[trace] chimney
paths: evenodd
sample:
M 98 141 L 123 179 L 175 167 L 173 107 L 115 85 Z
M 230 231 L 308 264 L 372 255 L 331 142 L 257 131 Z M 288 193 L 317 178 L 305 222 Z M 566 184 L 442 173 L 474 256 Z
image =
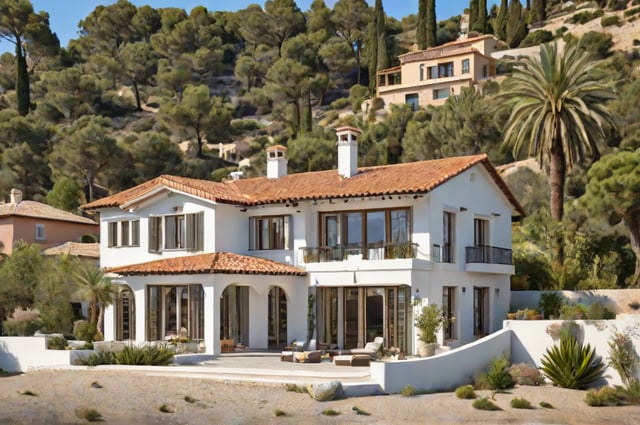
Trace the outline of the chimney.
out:
M 276 179 L 287 175 L 287 163 L 286 152 L 287 148 L 281 145 L 276 145 L 270 147 L 266 149 L 267 155 L 267 178 L 272 179 Z
M 22 191 L 18 189 L 14 188 L 10 190 L 10 203 L 15 204 L 19 204 L 22 200 Z
M 338 172 L 340 176 L 348 178 L 358 173 L 358 157 L 357 140 L 361 132 L 358 128 L 346 126 L 337 128 L 336 132 L 338 139 Z

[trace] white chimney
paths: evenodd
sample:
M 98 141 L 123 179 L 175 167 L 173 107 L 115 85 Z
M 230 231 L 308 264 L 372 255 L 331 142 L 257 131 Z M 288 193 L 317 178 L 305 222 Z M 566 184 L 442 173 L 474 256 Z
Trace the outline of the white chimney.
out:
M 267 157 L 267 178 L 272 179 L 276 179 L 287 175 L 287 163 L 286 152 L 287 148 L 281 145 L 276 145 L 270 147 L 266 149 Z
M 15 204 L 19 204 L 22 200 L 22 191 L 18 189 L 14 188 L 10 190 L 10 203 Z
M 358 173 L 358 149 L 357 144 L 358 138 L 362 131 L 357 128 L 346 126 L 337 128 L 336 132 L 338 139 L 338 171 L 339 175 L 348 178 Z

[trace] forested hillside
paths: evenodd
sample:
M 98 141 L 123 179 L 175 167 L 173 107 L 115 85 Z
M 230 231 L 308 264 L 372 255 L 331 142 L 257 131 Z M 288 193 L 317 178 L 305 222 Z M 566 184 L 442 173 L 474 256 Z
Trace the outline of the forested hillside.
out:
M 125 0 L 95 9 L 79 23 L 80 36 L 62 48 L 50 28 L 46 11 L 34 11 L 28 0 L 5 0 L 0 3 L 0 43 L 11 45 L 14 52 L 0 56 L 0 194 L 19 187 L 26 197 L 75 212 L 81 204 L 167 173 L 220 181 L 239 168 L 238 161 L 248 157 L 251 165 L 242 167 L 245 177 L 264 174 L 264 148 L 277 143 L 288 147 L 290 173 L 335 168 L 335 125 L 349 124 L 361 127 L 360 166 L 403 162 L 485 152 L 497 166 L 528 157 L 529 150 L 514 158 L 512 146 L 504 142 L 512 110 L 504 96 L 515 62 L 498 63 L 505 78 L 485 84 L 482 90 L 466 89 L 442 106 L 413 111 L 404 104 L 381 110 L 375 99 L 375 71 L 398 65 L 398 54 L 455 40 L 461 34 L 494 33 L 504 49 L 530 46 L 559 39 L 588 54 L 613 95 L 595 103 L 616 119 L 605 123 L 599 149 L 587 149 L 567 168 L 562 217 L 551 219 L 547 165 L 539 172 L 519 168 L 506 178 L 530 215 L 516 232 L 514 244 L 517 270 L 524 286 L 561 288 L 622 287 L 636 283 L 640 249 L 634 245 L 634 224 L 628 218 L 640 216 L 639 171 L 630 167 L 640 154 L 640 118 L 637 40 L 630 36 L 640 14 L 638 0 L 577 2 L 504 0 L 489 9 L 486 0 L 470 0 L 466 15 L 436 22 L 434 0 L 419 0 L 419 13 L 399 20 L 386 16 L 381 0 L 369 6 L 365 0 L 338 0 L 332 9 L 322 0 L 315 0 L 308 11 L 302 11 L 293 0 L 273 0 L 236 12 L 209 12 L 204 6 L 192 9 L 137 7 Z M 624 174 L 624 189 L 595 183 L 611 178 L 612 169 Z M 233 158 L 221 159 L 219 145 L 235 143 Z M 618 196 L 603 204 L 610 193 L 625 194 L 624 203 Z M 370 106 L 366 113 L 361 106 L 365 99 Z

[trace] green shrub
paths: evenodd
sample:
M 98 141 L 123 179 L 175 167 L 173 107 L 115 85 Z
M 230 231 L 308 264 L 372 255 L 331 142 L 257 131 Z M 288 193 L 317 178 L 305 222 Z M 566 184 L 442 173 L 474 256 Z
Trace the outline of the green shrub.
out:
M 529 33 L 520 44 L 519 47 L 527 47 L 534 46 L 549 42 L 554 39 L 554 35 L 550 31 L 544 30 L 537 30 Z
M 640 363 L 640 357 L 635 349 L 633 341 L 630 335 L 620 332 L 615 332 L 608 342 L 609 348 L 609 365 L 616 370 L 620 376 L 623 383 L 626 385 L 630 382 L 635 379 L 637 370 Z
M 464 386 L 459 386 L 455 391 L 456 396 L 461 399 L 473 399 L 477 398 L 477 394 L 476 394 L 473 386 L 471 385 L 462 385 Z
M 545 401 L 542 401 L 538 404 L 543 408 L 550 409 L 554 409 L 553 405 L 552 404 Z
M 538 368 L 531 364 L 519 363 L 509 367 L 508 371 L 515 383 L 519 385 L 539 386 L 544 383 L 544 377 Z
M 545 319 L 555 318 L 559 316 L 561 308 L 565 302 L 564 297 L 560 293 L 556 292 L 542 292 L 540 298 L 539 303 L 539 307 Z
M 188 395 L 187 394 L 184 398 L 185 402 L 192 404 L 196 402 L 196 399 Z
M 346 98 L 342 97 L 344 98 L 339 98 L 333 101 L 329 106 L 333 109 L 342 109 L 346 107 L 350 104 L 349 98 Z
M 510 402 L 510 404 L 512 408 L 521 409 L 531 409 L 533 408 L 530 402 L 524 398 L 520 398 L 516 397 L 517 398 L 513 398 Z
M 578 24 L 583 25 L 592 20 L 603 15 L 604 12 L 601 9 L 593 13 L 589 11 L 584 11 L 576 13 L 569 18 L 567 22 L 574 24 Z
M 411 385 L 410 384 L 403 387 L 403 389 L 401 391 L 401 395 L 408 397 L 414 396 L 416 393 L 416 392 L 415 388 Z
M 29 309 L 24 310 L 18 308 L 1 324 L 5 336 L 32 336 L 36 331 L 42 327 L 42 324 L 38 318 L 37 312 Z
M 560 341 L 559 345 L 548 348 L 541 361 L 542 365 L 542 370 L 547 378 L 556 385 L 564 388 L 575 389 L 584 389 L 603 377 L 604 370 L 606 366 L 600 358 L 596 357 L 595 349 L 588 344 L 584 346 L 573 337 L 569 337 Z
M 278 417 L 286 416 L 286 412 L 278 408 L 276 409 L 275 410 L 275 416 Z
M 304 386 L 299 385 L 292 383 L 285 383 L 285 387 L 286 391 L 300 393 L 306 393 L 307 391 Z
M 615 313 L 612 312 L 598 300 L 590 305 L 587 310 L 587 315 L 588 319 L 593 320 L 608 320 L 615 319 Z
M 584 320 L 588 318 L 588 314 L 587 307 L 582 304 L 565 304 L 561 306 L 559 314 L 561 320 Z
M 258 121 L 253 119 L 235 119 L 230 122 L 230 127 L 233 134 L 241 134 L 242 132 L 253 131 L 262 128 L 262 124 Z
M 475 408 L 479 410 L 483 410 L 492 411 L 503 410 L 489 399 L 485 397 L 486 398 L 480 398 L 473 401 L 472 406 Z
M 509 360 L 505 357 L 501 357 L 493 360 L 490 365 L 486 375 L 486 382 L 491 389 L 497 391 L 501 391 L 514 386 L 514 382 L 508 370 L 509 366 Z
M 349 93 L 349 100 L 351 104 L 354 111 L 360 111 L 362 103 L 369 95 L 369 91 L 368 87 L 356 84 L 350 88 Z
M 368 412 L 363 410 L 356 406 L 353 406 L 352 409 L 358 415 L 369 416 L 372 415 Z
M 611 10 L 616 11 L 622 10 L 626 9 L 626 6 L 628 2 L 628 0 L 609 0 L 607 7 Z
M 613 45 L 613 36 L 608 33 L 603 33 L 595 31 L 590 31 L 584 34 L 583 34 L 578 43 L 580 48 L 584 49 L 592 55 L 594 60 L 607 58 L 611 52 L 610 50 Z
M 103 421 L 103 417 L 96 409 L 92 408 L 77 408 L 75 411 L 76 416 L 89 422 L 99 422 Z
M 47 343 L 47 349 L 61 350 L 65 350 L 67 346 L 67 341 L 63 336 L 57 335 L 53 335 L 55 336 L 49 337 Z
M 173 350 L 160 346 L 148 346 L 144 347 L 126 346 L 122 351 L 116 352 L 95 353 L 82 361 L 83 365 L 94 366 L 102 364 L 137 365 L 167 365 L 171 363 L 175 354 Z
M 629 9 L 624 12 L 624 16 L 627 17 L 632 16 L 636 14 L 640 13 L 640 7 L 635 7 L 630 9 Z
M 165 413 L 173 413 L 174 411 L 174 409 L 170 406 L 165 403 L 165 404 L 160 405 L 158 408 L 159 411 Z
M 600 23 L 602 27 L 616 26 L 620 26 L 621 24 L 620 18 L 616 15 L 612 15 L 610 16 L 606 16 L 602 17 Z
M 340 412 L 337 411 L 333 409 L 329 408 L 322 411 L 322 414 L 326 416 L 335 416 L 340 415 Z
M 619 392 L 614 387 L 604 386 L 598 389 L 590 389 L 587 393 L 584 400 L 586 404 L 593 407 L 612 406 L 617 406 L 623 404 L 623 401 Z
M 73 334 L 76 339 L 88 342 L 93 342 L 97 332 L 95 324 L 93 324 L 86 320 L 79 320 L 74 323 Z

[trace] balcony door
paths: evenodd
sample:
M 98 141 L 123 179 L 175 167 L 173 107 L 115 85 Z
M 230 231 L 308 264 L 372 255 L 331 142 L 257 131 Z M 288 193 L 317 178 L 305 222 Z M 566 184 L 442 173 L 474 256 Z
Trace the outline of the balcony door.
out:
M 479 262 L 483 263 L 487 263 L 489 259 L 489 221 L 485 219 L 475 218 L 474 221 L 474 245 L 478 250 L 478 257 Z

